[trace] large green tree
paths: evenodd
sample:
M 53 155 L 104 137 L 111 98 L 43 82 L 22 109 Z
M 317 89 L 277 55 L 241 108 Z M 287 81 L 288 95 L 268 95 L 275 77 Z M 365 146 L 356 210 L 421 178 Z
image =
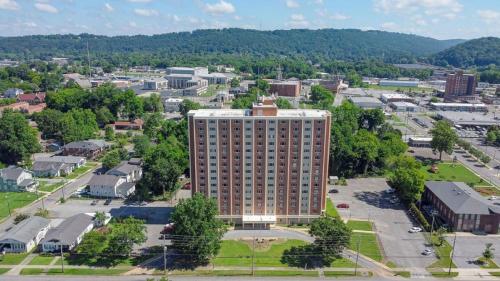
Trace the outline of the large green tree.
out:
M 89 139 L 94 137 L 98 131 L 98 126 L 96 120 L 95 114 L 91 110 L 87 109 L 72 109 L 72 110 L 63 115 L 61 122 L 61 132 L 62 138 L 65 143 L 76 141 Z
M 414 202 L 420 200 L 423 189 L 424 191 L 425 175 L 421 170 L 421 164 L 412 157 L 403 155 L 393 158 L 390 167 L 392 172 L 389 178 L 391 184 L 394 188 L 398 190 L 403 199 L 409 202 Z
M 203 108 L 200 103 L 194 102 L 188 99 L 184 99 L 180 105 L 179 106 L 179 110 L 181 114 L 184 118 L 187 118 L 187 113 L 191 110 L 197 110 Z
M 458 138 L 456 132 L 453 130 L 448 122 L 444 120 L 442 120 L 435 123 L 434 128 L 430 132 L 432 136 L 431 146 L 434 151 L 439 151 L 439 159 L 442 160 L 442 151 L 446 152 L 450 154 L 453 150 L 453 148 Z
M 37 131 L 30 126 L 23 114 L 9 110 L 4 110 L 0 119 L 0 162 L 8 164 L 16 164 L 21 161 L 27 161 L 32 154 L 40 151 L 41 147 L 38 141 Z
M 107 254 L 111 255 L 120 256 L 129 256 L 132 252 L 134 246 L 146 242 L 147 238 L 147 230 L 144 221 L 130 217 L 122 220 L 118 223 L 112 225 L 111 230 L 111 234 L 109 235 L 108 246 L 106 250 Z
M 224 223 L 216 217 L 218 213 L 217 203 L 214 199 L 208 198 L 197 192 L 192 198 L 186 200 L 182 200 L 176 207 L 171 217 L 172 221 L 175 226 L 172 235 L 172 239 L 173 245 L 180 255 L 191 260 L 196 263 L 206 263 L 209 259 L 217 254 L 220 248 L 221 240 L 226 230 Z

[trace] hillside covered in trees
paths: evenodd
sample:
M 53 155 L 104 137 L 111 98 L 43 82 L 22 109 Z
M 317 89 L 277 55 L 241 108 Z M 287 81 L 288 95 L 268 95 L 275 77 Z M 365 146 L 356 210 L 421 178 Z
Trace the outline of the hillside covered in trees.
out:
M 290 57 L 303 57 L 315 62 L 322 59 L 358 60 L 370 58 L 382 59 L 387 62 L 398 63 L 413 62 L 417 57 L 427 56 L 441 51 L 464 41 L 458 40 L 440 40 L 414 35 L 381 31 L 363 31 L 355 29 L 290 30 L 262 31 L 230 28 L 219 30 L 203 30 L 147 36 L 142 35 L 109 37 L 86 34 L 76 35 L 42 35 L 15 37 L 0 37 L 0 58 L 29 59 L 47 59 L 60 56 L 80 59 L 85 57 L 88 43 L 92 54 L 101 59 L 105 58 L 114 63 L 130 60 L 140 56 L 147 57 L 149 61 L 188 55 L 200 56 L 217 54 L 244 55 L 255 57 L 283 56 Z
M 465 68 L 478 66 L 477 67 L 487 66 L 493 64 L 500 66 L 500 38 L 492 37 L 486 37 L 468 41 L 457 45 L 438 53 L 432 57 L 433 63 L 437 65 L 446 66 L 450 65 L 456 67 Z

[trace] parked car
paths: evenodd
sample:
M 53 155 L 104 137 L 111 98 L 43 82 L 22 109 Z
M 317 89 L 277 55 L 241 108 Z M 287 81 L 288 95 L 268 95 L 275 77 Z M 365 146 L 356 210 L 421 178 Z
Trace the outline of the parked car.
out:
M 427 256 L 432 254 L 433 253 L 432 249 L 428 248 L 427 248 L 422 252 L 422 256 L 423 255 Z
M 98 201 L 99 200 L 93 200 L 91 203 L 92 207 L 93 206 L 97 205 Z
M 104 203 L 104 205 L 108 205 L 113 201 L 111 199 L 107 199 Z
M 329 193 L 338 193 L 339 192 L 338 189 L 333 189 L 329 190 Z
M 497 200 L 500 198 L 496 196 L 491 196 L 487 199 L 492 200 Z
M 335 207 L 343 209 L 347 209 L 349 208 L 349 204 L 345 203 L 341 203 L 339 204 Z
M 423 230 L 419 227 L 414 227 L 410 228 L 408 232 L 413 233 L 417 233 L 422 231 Z

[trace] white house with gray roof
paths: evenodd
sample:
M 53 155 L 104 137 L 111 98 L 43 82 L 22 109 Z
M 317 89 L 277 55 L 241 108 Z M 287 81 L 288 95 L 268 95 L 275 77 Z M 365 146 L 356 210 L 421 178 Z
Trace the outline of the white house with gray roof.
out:
M 497 203 L 486 199 L 466 184 L 461 182 L 427 181 L 425 184 L 425 189 L 422 198 L 423 204 L 432 205 L 437 212 L 439 216 L 451 227 L 456 231 L 479 232 L 494 234 L 499 233 L 500 219 L 500 205 L 494 204 Z
M 67 175 L 73 172 L 73 170 L 82 166 L 86 163 L 86 159 L 84 157 L 70 156 L 54 156 L 52 157 L 41 157 L 36 159 L 33 163 L 32 169 L 33 173 L 36 177 L 49 177 L 62 176 Z
M 125 178 L 126 182 L 135 182 L 139 180 L 142 176 L 142 169 L 140 165 L 132 159 L 129 161 L 123 161 L 117 166 L 113 168 L 106 172 L 107 175 L 112 175 L 120 177 Z
M 0 191 L 7 192 L 19 192 L 26 191 L 33 192 L 38 185 L 37 181 L 33 179 L 32 173 L 20 167 L 12 166 L 8 167 L 0 170 Z
M 65 219 L 61 224 L 49 230 L 49 231 L 45 237 L 41 242 L 41 250 L 44 252 L 59 252 L 62 245 L 63 251 L 70 251 L 80 244 L 85 234 L 91 231 L 94 227 L 94 217 L 88 214 L 84 214 L 82 213 Z
M 96 197 L 111 198 L 125 198 L 131 194 L 135 192 L 135 182 L 127 182 L 126 177 L 120 177 L 120 176 L 104 174 L 105 175 L 94 175 L 88 183 L 89 187 L 89 195 Z
M 50 227 L 50 220 L 41 217 L 35 216 L 24 220 L 20 222 L 4 234 L 0 236 L 0 251 L 4 251 L 10 253 L 24 253 L 29 252 L 36 247 L 39 243 L 46 235 Z

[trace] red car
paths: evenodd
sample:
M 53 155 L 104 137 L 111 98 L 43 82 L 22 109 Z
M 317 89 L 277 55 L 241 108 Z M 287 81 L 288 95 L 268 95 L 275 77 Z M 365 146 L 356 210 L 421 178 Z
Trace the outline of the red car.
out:
M 187 183 L 183 185 L 182 189 L 187 190 L 191 190 L 191 183 Z
M 340 203 L 342 204 L 338 204 L 337 207 L 338 208 L 344 209 L 348 209 L 349 208 L 349 204 L 345 203 Z
M 174 228 L 174 223 L 169 223 L 165 225 L 163 229 L 160 233 L 166 235 L 164 234 L 168 234 L 172 232 Z

